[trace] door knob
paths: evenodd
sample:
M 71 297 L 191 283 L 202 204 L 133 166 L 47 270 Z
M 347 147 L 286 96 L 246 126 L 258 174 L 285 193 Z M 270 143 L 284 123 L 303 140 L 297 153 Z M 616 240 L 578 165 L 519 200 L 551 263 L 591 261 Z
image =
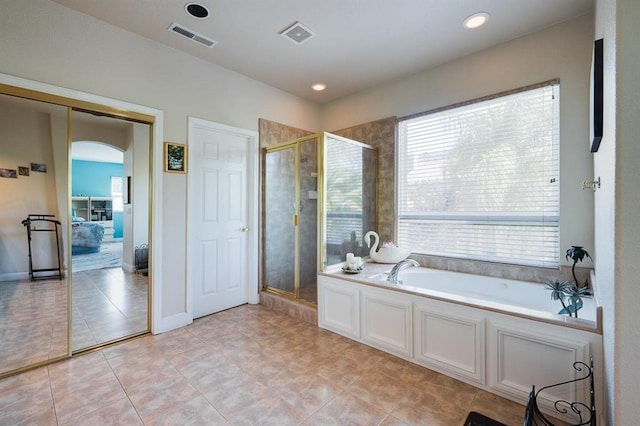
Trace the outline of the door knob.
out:
M 250 229 L 248 227 L 244 226 L 241 229 L 240 227 L 240 231 L 242 232 L 246 232 Z

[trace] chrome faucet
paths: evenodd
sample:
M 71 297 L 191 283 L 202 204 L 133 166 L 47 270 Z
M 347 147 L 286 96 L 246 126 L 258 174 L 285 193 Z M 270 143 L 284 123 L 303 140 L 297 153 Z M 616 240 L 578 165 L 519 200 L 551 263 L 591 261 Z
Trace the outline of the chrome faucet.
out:
M 387 281 L 394 284 L 402 284 L 402 280 L 398 281 L 398 273 L 403 269 L 414 266 L 414 267 L 418 267 L 419 263 L 412 259 L 404 259 L 396 264 L 392 269 L 388 275 Z

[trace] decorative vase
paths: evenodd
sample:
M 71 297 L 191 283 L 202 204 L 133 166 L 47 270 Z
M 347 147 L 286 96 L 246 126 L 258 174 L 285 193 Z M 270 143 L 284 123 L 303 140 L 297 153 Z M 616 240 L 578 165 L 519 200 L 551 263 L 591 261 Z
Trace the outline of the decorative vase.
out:
M 365 242 L 370 249 L 369 255 L 372 260 L 377 263 L 390 264 L 395 264 L 407 258 L 411 254 L 411 250 L 393 246 L 377 248 L 380 240 L 378 235 L 375 231 L 370 231 L 365 234 Z M 370 244 L 370 237 L 374 237 L 374 241 L 373 245 Z

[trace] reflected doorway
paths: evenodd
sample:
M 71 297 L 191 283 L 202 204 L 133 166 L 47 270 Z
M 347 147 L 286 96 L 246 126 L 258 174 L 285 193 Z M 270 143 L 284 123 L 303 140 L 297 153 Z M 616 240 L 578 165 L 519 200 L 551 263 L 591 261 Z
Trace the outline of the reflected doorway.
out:
M 73 111 L 71 131 L 71 269 L 72 273 L 71 350 L 76 352 L 149 331 L 149 282 L 146 266 L 143 270 L 135 261 L 136 248 L 148 248 L 149 166 L 149 125 Z

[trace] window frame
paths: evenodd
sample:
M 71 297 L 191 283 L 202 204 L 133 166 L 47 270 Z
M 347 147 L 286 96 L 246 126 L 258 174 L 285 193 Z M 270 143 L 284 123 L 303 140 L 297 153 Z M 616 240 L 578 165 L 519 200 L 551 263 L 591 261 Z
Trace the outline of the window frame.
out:
M 507 224 L 513 226 L 535 224 L 545 226 L 552 226 L 556 229 L 555 246 L 552 260 L 527 261 L 509 260 L 487 256 L 480 256 L 473 254 L 464 255 L 431 251 L 411 248 L 413 252 L 417 254 L 508 264 L 549 268 L 557 269 L 560 265 L 560 188 L 558 183 L 560 175 L 560 115 L 559 111 L 560 79 L 554 79 L 462 102 L 398 118 L 396 122 L 396 137 L 397 143 L 395 149 L 395 212 L 394 231 L 401 245 L 401 221 L 417 220 L 446 222 L 465 224 Z M 552 181 L 558 185 L 556 202 L 557 208 L 555 216 L 543 215 L 512 214 L 508 215 L 492 214 L 433 214 L 401 213 L 401 172 L 400 168 L 401 158 L 401 127 L 402 123 L 413 119 L 492 100 L 554 85 L 554 95 L 558 96 L 557 103 L 554 110 L 553 127 L 554 152 L 553 157 L 556 163 L 557 171 L 556 181 Z

